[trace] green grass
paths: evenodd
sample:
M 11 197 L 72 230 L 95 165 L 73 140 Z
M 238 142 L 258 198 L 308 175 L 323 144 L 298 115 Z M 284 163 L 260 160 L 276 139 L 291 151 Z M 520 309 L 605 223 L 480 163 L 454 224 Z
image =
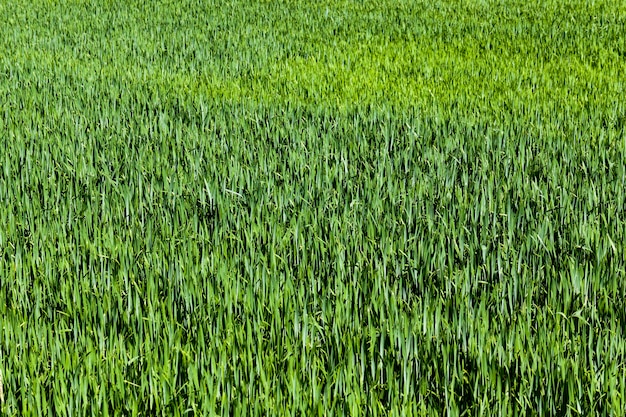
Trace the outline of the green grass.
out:
M 623 100 L 626 69 L 625 1 L 481 1 L 475 0 L 291 1 L 37 1 L 28 4 L 0 1 L 0 269 L 0 393 L 0 413 L 8 415 L 434 415 L 623 415 L 626 411 L 626 251 L 626 107 Z

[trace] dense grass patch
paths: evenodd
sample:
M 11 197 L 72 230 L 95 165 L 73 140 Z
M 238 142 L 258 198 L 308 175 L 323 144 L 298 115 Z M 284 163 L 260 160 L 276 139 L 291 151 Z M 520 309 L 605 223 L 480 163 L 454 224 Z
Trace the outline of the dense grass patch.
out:
M 622 415 L 626 409 L 625 215 L 626 147 L 624 92 L 626 3 L 604 1 L 283 1 L 127 1 L 1 2 L 0 13 L 0 109 L 0 367 L 4 397 L 0 410 L 7 415 L 490 415 Z

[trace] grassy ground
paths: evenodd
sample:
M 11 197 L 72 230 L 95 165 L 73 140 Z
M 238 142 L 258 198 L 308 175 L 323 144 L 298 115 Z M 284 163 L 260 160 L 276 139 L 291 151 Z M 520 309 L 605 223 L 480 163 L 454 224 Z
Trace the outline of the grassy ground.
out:
M 37 1 L 0 1 L 0 292 L 0 410 L 8 415 L 622 415 L 626 410 L 626 291 L 625 132 L 626 4 L 622 1 L 407 0 L 361 1 Z

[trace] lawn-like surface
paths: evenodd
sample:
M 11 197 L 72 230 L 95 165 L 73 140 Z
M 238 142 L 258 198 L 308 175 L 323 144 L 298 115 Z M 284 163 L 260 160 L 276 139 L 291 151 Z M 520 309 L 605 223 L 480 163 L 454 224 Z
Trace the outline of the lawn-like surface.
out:
M 180 415 L 621 415 L 626 412 L 626 99 L 626 3 L 622 1 L 407 0 L 261 1 L 5 1 L 0 2 L 0 367 L 4 397 L 0 413 L 13 416 Z

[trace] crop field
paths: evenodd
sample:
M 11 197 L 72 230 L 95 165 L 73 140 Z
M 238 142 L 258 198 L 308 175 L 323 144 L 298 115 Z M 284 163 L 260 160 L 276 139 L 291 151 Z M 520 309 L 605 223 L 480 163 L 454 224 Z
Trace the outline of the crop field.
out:
M 267 416 L 622 416 L 626 414 L 626 5 L 625 0 L 66 0 L 0 1 L 0 415 L 15 416 Z

